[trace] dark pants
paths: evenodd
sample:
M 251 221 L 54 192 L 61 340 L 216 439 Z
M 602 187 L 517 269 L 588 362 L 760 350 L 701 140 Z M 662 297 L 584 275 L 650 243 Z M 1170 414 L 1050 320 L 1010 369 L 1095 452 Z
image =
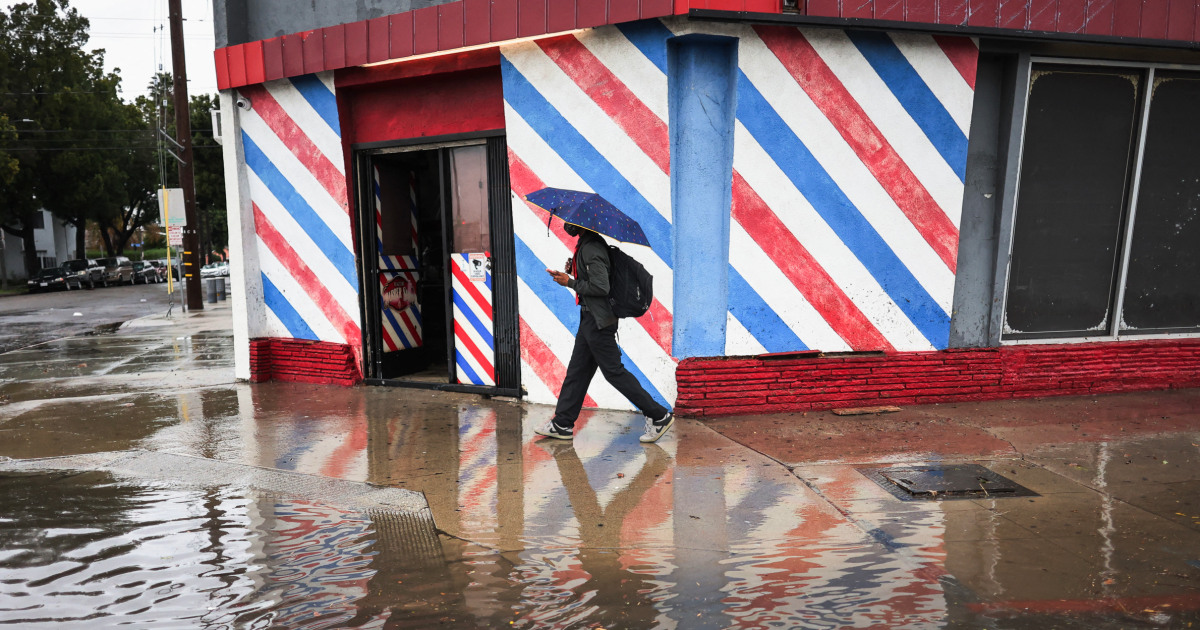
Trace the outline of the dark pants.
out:
M 553 419 L 558 426 L 573 427 L 582 407 L 590 383 L 598 367 L 609 383 L 647 416 L 656 419 L 664 417 L 669 411 L 658 403 L 641 385 L 635 376 L 624 368 L 616 340 L 617 324 L 600 330 L 589 311 L 582 310 L 574 347 L 561 390 Z

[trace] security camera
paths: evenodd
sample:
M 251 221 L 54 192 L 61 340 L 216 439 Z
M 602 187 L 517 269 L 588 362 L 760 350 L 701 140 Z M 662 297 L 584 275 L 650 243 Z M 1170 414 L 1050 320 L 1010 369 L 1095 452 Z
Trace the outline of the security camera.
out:
M 243 110 L 250 110 L 252 106 L 250 100 L 243 96 L 239 96 L 236 100 L 236 107 Z

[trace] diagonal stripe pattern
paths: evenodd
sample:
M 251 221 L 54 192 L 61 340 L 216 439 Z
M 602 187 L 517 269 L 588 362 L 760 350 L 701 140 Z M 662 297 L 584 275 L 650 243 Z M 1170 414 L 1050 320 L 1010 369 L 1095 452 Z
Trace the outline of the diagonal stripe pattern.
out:
M 238 91 L 252 102 L 252 108 L 240 114 L 241 132 L 263 289 L 262 299 L 267 311 L 262 336 L 318 340 L 349 345 L 361 357 L 361 327 L 358 304 L 358 284 L 336 103 L 330 79 L 312 75 L 242 88 Z
M 452 263 L 453 311 L 456 364 L 459 383 L 481 385 L 494 385 L 495 381 L 492 294 L 492 275 L 490 269 L 482 270 L 483 281 L 472 278 L 470 253 L 451 254 Z
M 916 351 L 947 347 L 977 47 L 967 38 L 762 26 L 721 25 L 719 34 L 739 39 L 726 355 L 740 355 L 808 349 Z M 520 198 L 544 185 L 598 192 L 640 223 L 652 248 L 626 248 L 654 274 L 656 300 L 649 315 L 620 325 L 625 364 L 657 398 L 673 400 L 672 285 L 675 270 L 670 180 L 667 41 L 674 36 L 706 32 L 711 26 L 683 21 L 648 20 L 501 48 L 522 323 L 523 381 L 537 402 L 553 402 L 578 320 L 571 292 L 548 281 L 545 268 L 561 268 L 574 243 L 555 226 L 547 232 L 544 213 Z M 628 408 L 628 403 L 598 381 L 589 392 L 601 407 Z

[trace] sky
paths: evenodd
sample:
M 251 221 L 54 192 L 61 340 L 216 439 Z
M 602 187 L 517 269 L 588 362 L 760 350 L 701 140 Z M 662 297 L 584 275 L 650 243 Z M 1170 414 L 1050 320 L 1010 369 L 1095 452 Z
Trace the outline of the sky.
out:
M 91 21 L 88 49 L 104 48 L 105 71 L 120 70 L 122 98 L 129 102 L 145 92 L 154 74 L 161 69 L 169 73 L 172 69 L 167 0 L 71 0 L 70 5 Z M 212 0 L 182 0 L 185 52 L 189 95 L 217 92 L 213 53 L 215 47 Z M 6 10 L 18 2 L 11 0 L 1 0 Z

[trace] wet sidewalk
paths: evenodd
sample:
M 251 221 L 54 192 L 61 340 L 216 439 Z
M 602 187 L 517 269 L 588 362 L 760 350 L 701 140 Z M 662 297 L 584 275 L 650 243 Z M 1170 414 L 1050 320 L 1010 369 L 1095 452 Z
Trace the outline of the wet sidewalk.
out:
M 24 627 L 133 626 L 340 628 L 376 627 L 985 628 L 1187 628 L 1200 620 L 1200 391 L 917 407 L 883 415 L 839 416 L 825 412 L 681 422 L 657 446 L 639 444 L 641 418 L 625 412 L 585 412 L 574 444 L 536 440 L 531 428 L 552 412 L 541 406 L 420 390 L 233 382 L 229 318 L 219 308 L 157 326 L 127 327 L 113 334 L 62 340 L 0 355 L 0 457 L 0 533 L 0 623 Z M 959 497 L 913 500 L 878 472 L 905 481 L 917 467 L 976 464 L 1031 491 L 1029 496 L 1008 496 L 987 481 Z M 414 528 L 383 490 L 423 492 L 431 531 Z

